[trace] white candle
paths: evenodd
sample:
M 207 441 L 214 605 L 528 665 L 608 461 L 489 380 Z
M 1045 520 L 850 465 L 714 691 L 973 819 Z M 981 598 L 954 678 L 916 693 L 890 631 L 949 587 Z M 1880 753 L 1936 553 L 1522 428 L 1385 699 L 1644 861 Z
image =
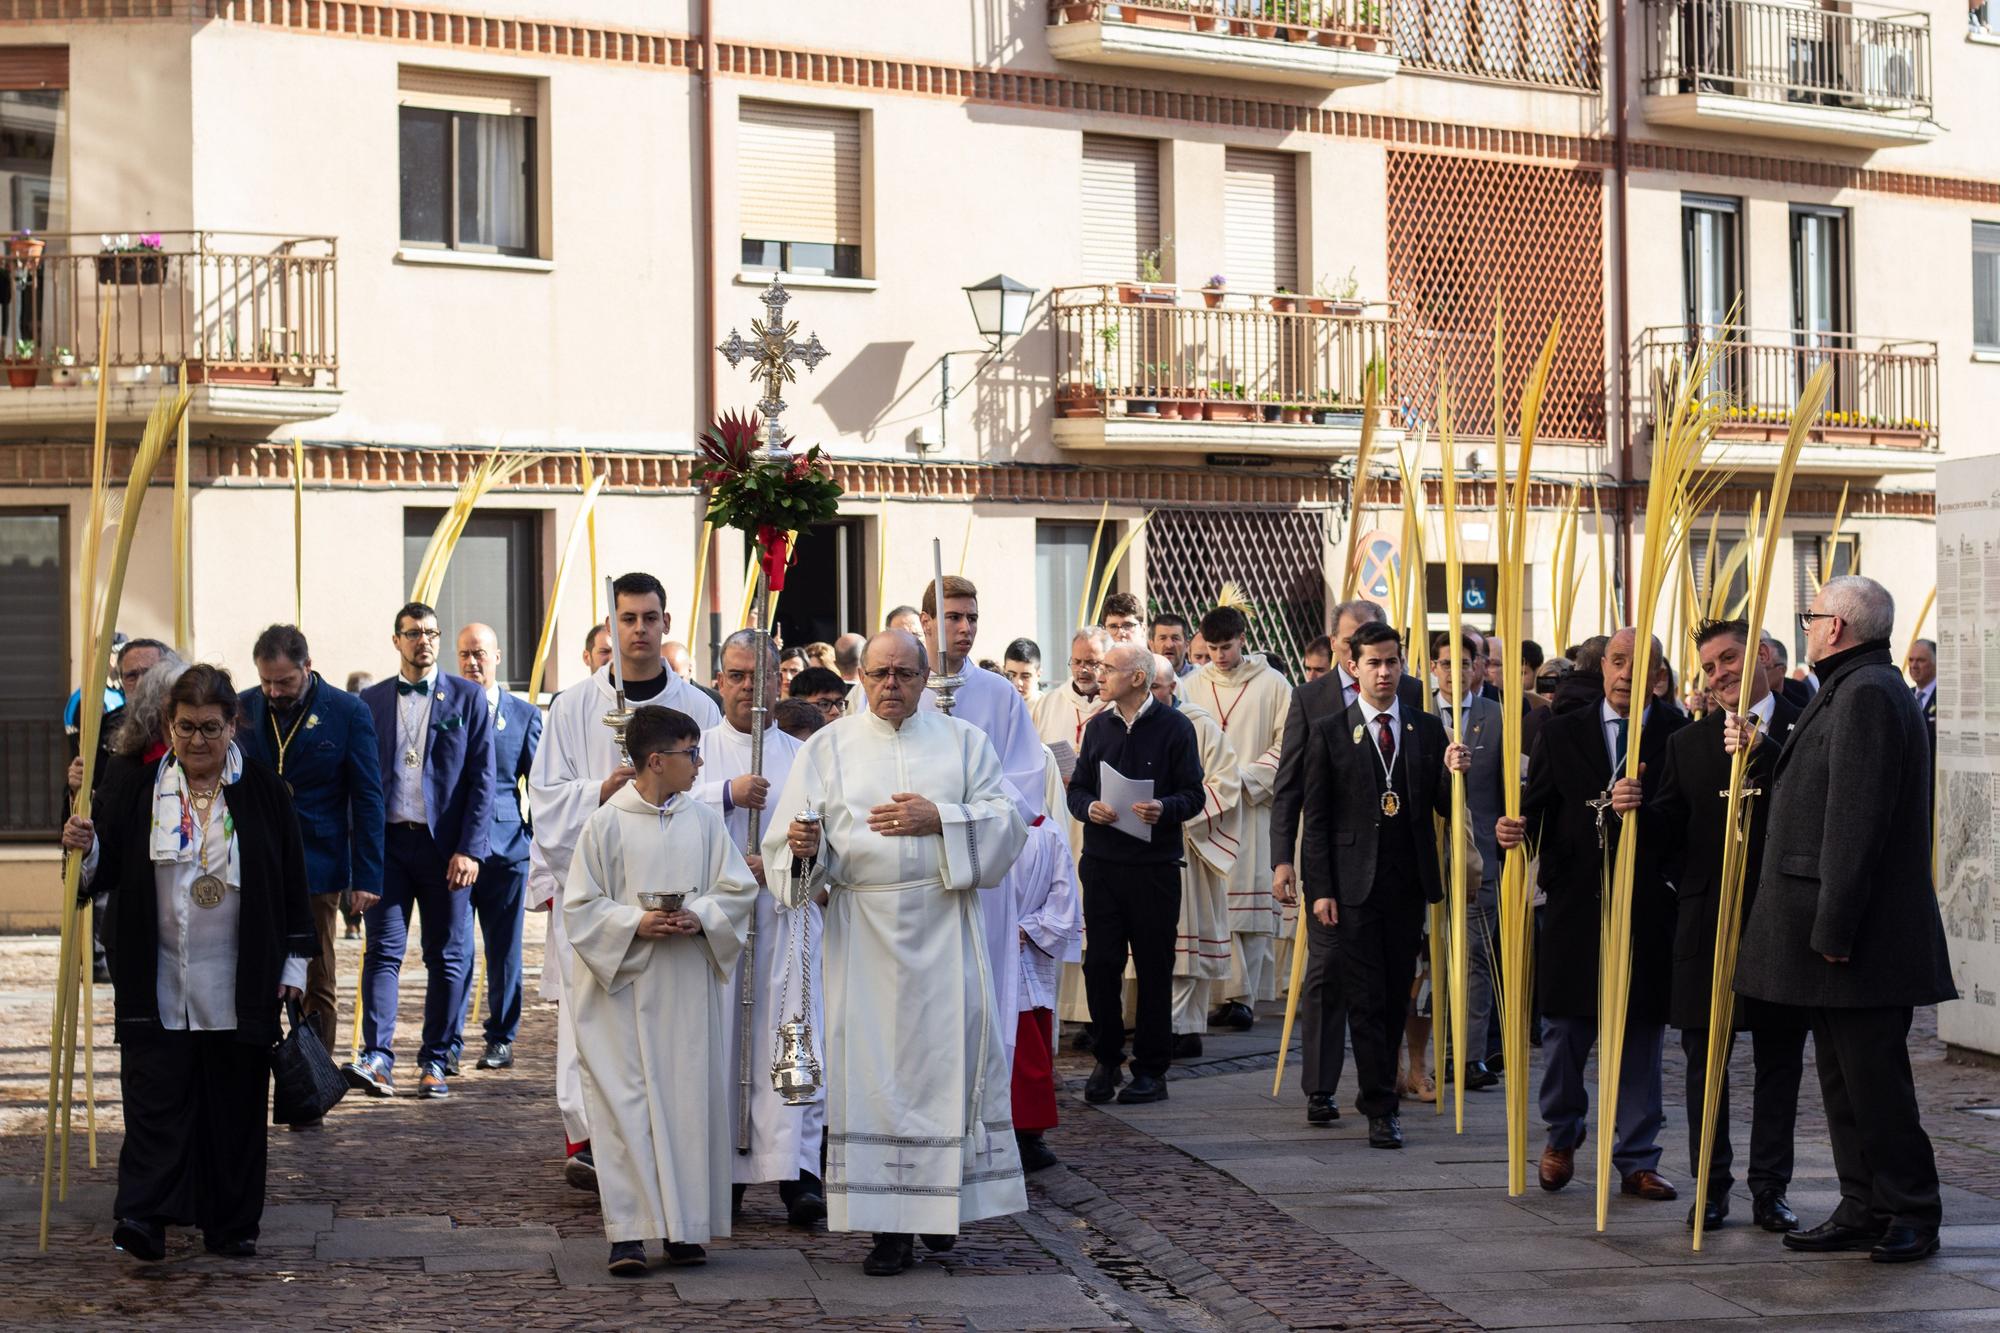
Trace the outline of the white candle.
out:
M 941 550 L 941 539 L 933 538 L 934 569 L 934 613 L 933 618 L 936 643 L 937 674 L 949 676 L 950 666 L 945 649 L 945 608 Z
M 605 576 L 606 627 L 612 652 L 610 656 L 610 678 L 615 694 L 622 695 L 620 648 L 616 633 L 616 620 L 614 580 L 611 576 Z

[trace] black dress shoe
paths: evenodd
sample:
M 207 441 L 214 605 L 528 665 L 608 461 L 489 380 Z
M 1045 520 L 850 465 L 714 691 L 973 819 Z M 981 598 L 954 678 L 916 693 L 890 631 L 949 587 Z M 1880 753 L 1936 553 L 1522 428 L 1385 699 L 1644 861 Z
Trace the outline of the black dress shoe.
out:
M 569 1157 L 565 1163 L 564 1174 L 566 1182 L 575 1189 L 595 1193 L 598 1188 L 593 1156 L 590 1149 L 584 1148 Z
M 1198 1034 L 1178 1034 L 1173 1037 L 1170 1052 L 1170 1058 L 1176 1061 L 1199 1058 L 1203 1053 L 1202 1037 Z
M 1130 1084 L 1118 1093 L 1117 1099 L 1120 1104 L 1142 1104 L 1162 1101 L 1168 1099 L 1168 1090 L 1164 1080 L 1151 1075 L 1141 1074 L 1135 1076 Z
M 1727 1201 L 1711 1201 L 1702 1207 L 1702 1225 L 1704 1232 L 1715 1230 L 1725 1225 L 1728 1214 Z M 1687 1218 L 1687 1227 L 1692 1230 L 1695 1224 L 1695 1206 L 1691 1205 Z
M 827 1215 L 826 1202 L 815 1181 L 812 1187 L 802 1187 L 786 1199 L 788 1225 L 809 1230 L 824 1221 Z
M 1093 1104 L 1100 1104 L 1111 1100 L 1122 1080 L 1121 1072 L 1118 1067 L 1099 1062 L 1086 1082 L 1084 1093 L 1086 1101 Z
M 1465 1079 L 1467 1090 L 1483 1090 L 1496 1085 L 1500 1082 L 1499 1076 L 1493 1072 L 1485 1062 L 1469 1062 L 1465 1071 Z
M 222 1257 L 233 1258 L 251 1258 L 257 1256 L 256 1240 L 248 1238 L 239 1238 L 231 1240 L 216 1240 L 204 1237 L 204 1247 L 208 1253 Z
M 1900 1263 L 1921 1260 L 1936 1254 L 1941 1246 L 1937 1230 L 1896 1224 L 1888 1227 L 1870 1251 L 1871 1260 L 1878 1263 Z
M 153 1222 L 144 1219 L 120 1218 L 113 1231 L 113 1241 L 116 1248 L 136 1259 L 147 1262 L 157 1262 L 165 1257 L 165 1229 Z
M 1368 1139 L 1371 1147 L 1381 1149 L 1401 1149 L 1404 1144 L 1399 1118 L 1395 1113 L 1370 1117 Z
M 898 1275 L 914 1264 L 913 1237 L 907 1233 L 874 1233 L 874 1247 L 862 1263 L 863 1273 L 872 1276 Z
M 1828 1252 L 1872 1249 L 1884 1237 L 1884 1230 L 1851 1226 L 1830 1219 L 1814 1228 L 1794 1231 L 1784 1235 L 1781 1242 L 1786 1249 L 1806 1252 Z
M 1247 1031 L 1253 1028 L 1255 1023 L 1254 1011 L 1247 1004 L 1237 1001 L 1232 1001 L 1225 1004 L 1211 1020 L 1211 1026 L 1217 1026 L 1237 1031 Z
M 1079 1027 L 1070 1040 L 1070 1050 L 1084 1052 L 1091 1050 L 1094 1045 L 1094 1032 L 1091 1024 L 1085 1023 Z
M 636 1241 L 612 1243 L 606 1269 L 613 1275 L 624 1277 L 642 1276 L 649 1270 L 643 1244 Z
M 1325 1125 L 1335 1123 L 1339 1118 L 1339 1110 L 1331 1095 L 1322 1093 L 1314 1093 L 1307 1096 L 1307 1120 L 1309 1125 Z
M 706 1255 L 704 1247 L 698 1244 L 687 1244 L 662 1241 L 667 1261 L 672 1266 L 681 1267 L 700 1266 L 706 1264 Z
M 1504 1055 L 1496 1054 L 1487 1059 L 1484 1063 L 1487 1070 L 1496 1076 L 1505 1072 Z
M 1757 1195 L 1753 1202 L 1753 1220 L 1756 1225 L 1769 1232 L 1792 1232 L 1799 1229 L 1799 1220 L 1780 1191 L 1773 1190 Z
M 933 1253 L 945 1253 L 954 1249 L 956 1242 L 956 1234 L 923 1234 L 920 1238 L 927 1250 Z
M 1050 1168 L 1059 1164 L 1059 1158 L 1046 1146 L 1042 1132 L 1016 1131 L 1018 1149 L 1024 1172 L 1030 1173 Z
M 489 1042 L 475 1067 L 480 1070 L 494 1070 L 512 1068 L 514 1061 L 511 1050 L 511 1044 L 506 1042 Z M 457 1073 L 455 1069 L 449 1072 Z

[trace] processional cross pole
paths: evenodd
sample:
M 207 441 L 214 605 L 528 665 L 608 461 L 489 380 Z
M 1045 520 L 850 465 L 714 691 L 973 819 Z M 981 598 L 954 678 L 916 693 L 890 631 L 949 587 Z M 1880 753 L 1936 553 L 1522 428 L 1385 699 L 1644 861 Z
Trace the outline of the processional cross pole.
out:
M 765 446 L 756 461 L 783 468 L 792 462 L 780 418 L 786 408 L 783 387 L 797 379 L 796 365 L 803 363 L 809 373 L 830 354 L 814 333 L 797 341 L 798 323 L 785 318 L 785 308 L 791 298 L 776 275 L 760 297 L 766 315 L 750 322 L 752 338 L 745 340 L 735 328 L 717 348 L 733 369 L 750 360 L 752 379 L 762 383 L 763 396 L 756 405 L 765 422 Z M 754 669 L 750 736 L 752 775 L 763 776 L 764 740 L 769 705 L 771 644 L 766 621 L 770 574 L 765 560 L 758 560 L 750 627 L 759 638 Z M 753 1019 L 756 984 L 754 915 L 744 945 L 739 984 L 739 1077 L 736 1144 L 738 1154 L 748 1155 L 751 1144 L 751 1083 Z M 746 809 L 748 847 L 755 852 L 761 836 L 762 809 Z

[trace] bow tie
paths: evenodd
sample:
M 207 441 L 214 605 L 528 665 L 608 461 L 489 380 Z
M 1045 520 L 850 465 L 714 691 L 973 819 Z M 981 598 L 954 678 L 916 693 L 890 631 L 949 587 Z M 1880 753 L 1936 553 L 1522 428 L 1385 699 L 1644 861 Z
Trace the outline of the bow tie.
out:
M 398 677 L 397 686 L 399 695 L 422 695 L 429 692 L 430 685 L 428 680 L 412 681 Z

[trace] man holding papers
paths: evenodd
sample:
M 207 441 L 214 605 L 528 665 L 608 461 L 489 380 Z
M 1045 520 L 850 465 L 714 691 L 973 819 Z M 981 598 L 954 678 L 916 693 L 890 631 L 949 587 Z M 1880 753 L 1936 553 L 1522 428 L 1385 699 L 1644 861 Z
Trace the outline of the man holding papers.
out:
M 1167 1098 L 1164 1077 L 1170 1061 L 1172 981 L 1184 848 L 1182 824 L 1202 811 L 1205 799 L 1198 740 L 1188 719 L 1152 700 L 1153 655 L 1140 644 L 1112 644 L 1098 667 L 1101 709 L 1084 727 L 1080 755 L 1066 793 L 1071 813 L 1084 827 L 1079 876 L 1083 890 L 1086 945 L 1083 967 L 1098 1062 L 1084 1089 L 1088 1102 L 1149 1103 Z M 1131 1084 L 1119 1093 L 1123 1060 L 1122 984 L 1128 950 L 1136 979 L 1136 1017 Z

